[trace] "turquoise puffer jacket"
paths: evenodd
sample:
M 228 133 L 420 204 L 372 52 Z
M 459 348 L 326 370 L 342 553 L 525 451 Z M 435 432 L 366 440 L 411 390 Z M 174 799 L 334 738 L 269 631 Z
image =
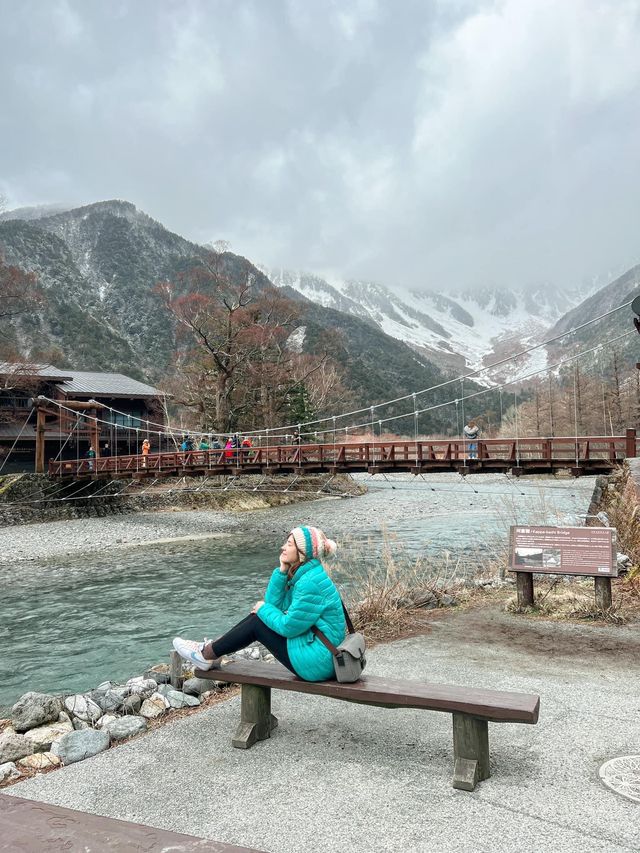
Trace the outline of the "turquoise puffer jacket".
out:
M 270 628 L 287 639 L 287 650 L 294 669 L 301 678 L 308 681 L 321 681 L 335 676 L 332 654 L 310 630 L 315 624 L 335 646 L 345 639 L 346 625 L 340 596 L 336 587 L 318 559 L 311 559 L 300 566 L 290 580 L 278 569 L 274 569 L 265 594 L 265 603 L 258 611 L 259 618 Z

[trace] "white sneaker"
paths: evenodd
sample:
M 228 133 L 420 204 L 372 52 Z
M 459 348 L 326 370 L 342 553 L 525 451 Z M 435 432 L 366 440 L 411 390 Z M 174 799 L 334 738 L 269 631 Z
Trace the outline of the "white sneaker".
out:
M 200 643 L 177 637 L 173 641 L 173 647 L 185 660 L 196 665 L 198 669 L 205 670 L 219 668 L 221 659 L 219 658 L 209 660 L 203 657 L 202 650 L 207 641 L 201 642 Z

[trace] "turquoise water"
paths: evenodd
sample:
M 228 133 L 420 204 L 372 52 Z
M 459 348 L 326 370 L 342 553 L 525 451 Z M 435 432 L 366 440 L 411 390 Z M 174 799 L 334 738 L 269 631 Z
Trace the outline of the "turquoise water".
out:
M 172 637 L 178 634 L 197 639 L 220 634 L 246 614 L 263 593 L 284 536 L 296 524 L 307 522 L 319 525 L 342 544 L 341 562 L 360 569 L 372 566 L 385 542 L 409 560 L 419 554 L 436 555 L 446 551 L 467 556 L 467 565 L 473 567 L 474 558 L 504 545 L 509 523 L 581 523 L 580 515 L 586 512 L 593 485 L 592 478 L 575 481 L 519 481 L 515 487 L 501 477 L 485 476 L 462 482 L 451 475 L 439 475 L 422 482 L 408 478 L 371 483 L 368 495 L 350 500 L 321 501 L 248 513 L 240 516 L 240 530 L 225 538 L 149 546 L 42 561 L 0 566 L 0 707 L 10 705 L 25 691 L 73 692 L 87 690 L 108 679 L 121 681 L 160 661 L 167 661 Z M 338 565 L 336 580 L 345 580 Z

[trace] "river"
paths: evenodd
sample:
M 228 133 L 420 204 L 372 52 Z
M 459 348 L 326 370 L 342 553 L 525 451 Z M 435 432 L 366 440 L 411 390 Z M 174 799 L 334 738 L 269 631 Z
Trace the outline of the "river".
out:
M 405 475 L 365 480 L 370 491 L 359 498 L 322 500 L 240 514 L 235 527 L 222 538 L 147 546 L 111 552 L 92 553 L 90 541 L 84 555 L 0 565 L 0 712 L 26 691 L 67 692 L 85 691 L 108 679 L 121 681 L 166 658 L 175 634 L 195 638 L 216 636 L 244 615 L 262 594 L 284 536 L 295 525 L 307 522 L 321 527 L 341 545 L 336 579 L 347 582 L 352 573 L 375 564 L 383 547 L 391 548 L 401 560 L 412 561 L 417 557 L 461 559 L 459 571 L 472 570 L 476 562 L 504 547 L 510 523 L 583 524 L 595 479 L 522 478 L 517 481 L 502 475 L 476 475 L 463 479 L 454 473 L 415 478 Z M 23 527 L 25 536 L 37 536 L 37 524 Z M 62 536 L 68 524 L 83 525 L 81 521 L 60 523 Z

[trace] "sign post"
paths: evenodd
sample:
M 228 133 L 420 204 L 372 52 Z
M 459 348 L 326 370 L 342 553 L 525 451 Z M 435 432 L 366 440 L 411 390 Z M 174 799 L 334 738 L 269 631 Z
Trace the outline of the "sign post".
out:
M 518 607 L 532 606 L 534 600 L 533 574 L 559 574 L 579 576 L 593 576 L 595 580 L 595 599 L 599 611 L 611 608 L 611 577 L 617 577 L 617 539 L 615 529 L 599 527 L 564 527 L 513 525 L 510 529 L 510 550 L 509 571 L 516 573 Z

